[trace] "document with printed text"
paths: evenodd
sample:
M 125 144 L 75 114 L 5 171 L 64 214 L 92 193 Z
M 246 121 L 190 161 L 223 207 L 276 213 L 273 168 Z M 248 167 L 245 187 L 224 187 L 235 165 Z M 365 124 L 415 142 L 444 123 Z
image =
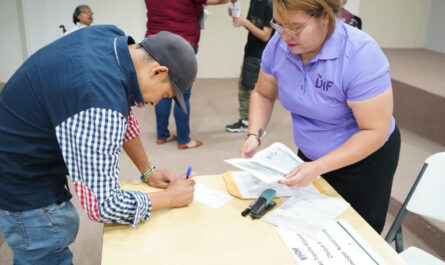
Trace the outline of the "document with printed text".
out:
M 250 173 L 245 171 L 240 172 L 231 172 L 232 179 L 236 184 L 243 198 L 249 198 L 254 199 L 258 198 L 265 189 L 274 189 L 276 192 L 276 197 L 287 197 L 296 195 L 300 190 L 310 190 L 314 192 L 319 192 L 312 184 L 305 187 L 291 187 L 273 182 L 271 183 L 266 183 L 257 178 Z
M 326 195 L 308 190 L 299 190 L 301 191 L 291 197 L 278 208 L 273 211 L 263 219 L 265 221 L 275 225 L 304 235 L 308 237 L 314 237 L 327 224 L 332 221 L 348 208 L 349 204 L 345 201 L 333 198 Z
M 333 264 L 338 265 L 387 265 L 369 246 L 366 242 L 345 219 L 331 222 L 327 225 L 318 233 L 314 239 L 308 238 L 303 235 L 281 227 L 275 229 L 299 265 L 329 265 Z
M 279 180 L 284 179 L 283 175 L 286 174 L 298 165 L 304 162 L 296 155 L 296 154 L 282 143 L 276 142 L 265 149 L 258 152 L 251 159 L 242 159 L 238 158 L 225 160 L 227 163 L 244 170 L 248 171 L 258 178 L 267 183 L 276 182 Z

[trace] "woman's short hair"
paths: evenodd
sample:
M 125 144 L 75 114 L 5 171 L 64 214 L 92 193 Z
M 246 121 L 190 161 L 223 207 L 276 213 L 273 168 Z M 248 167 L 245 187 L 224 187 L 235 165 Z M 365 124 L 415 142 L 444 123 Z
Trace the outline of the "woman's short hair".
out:
M 338 12 L 342 9 L 342 4 L 347 1 L 339 0 L 273 0 L 274 6 L 277 7 L 277 10 L 280 16 L 288 23 L 288 19 L 285 14 L 287 10 L 299 10 L 304 11 L 307 15 L 312 16 L 317 18 L 321 16 L 325 11 L 328 16 L 329 20 L 328 29 L 329 35 L 334 30 L 335 26 L 335 17 Z
M 82 11 L 82 7 L 83 8 L 85 7 L 89 9 L 91 8 L 87 5 L 80 5 L 76 7 L 73 14 L 73 23 L 76 24 L 78 23 L 76 22 L 80 22 L 79 21 L 78 17 Z

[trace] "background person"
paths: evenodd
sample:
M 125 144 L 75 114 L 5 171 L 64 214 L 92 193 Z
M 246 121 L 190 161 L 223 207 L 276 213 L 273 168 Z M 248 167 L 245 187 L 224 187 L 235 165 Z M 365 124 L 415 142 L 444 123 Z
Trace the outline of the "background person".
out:
M 238 90 L 239 112 L 240 117 L 239 121 L 225 127 L 226 131 L 231 132 L 246 132 L 248 127 L 248 112 L 249 108 L 250 94 L 257 81 L 258 75 L 260 69 L 261 55 L 272 33 L 272 29 L 269 23 L 272 18 L 272 7 L 270 2 L 266 0 L 251 0 L 248 13 L 247 18 L 241 16 L 237 17 L 233 17 L 233 22 L 234 26 L 242 26 L 248 30 L 248 36 L 244 51 L 244 55 L 243 64 L 238 85 Z M 232 16 L 231 10 L 229 7 L 229 15 Z
M 73 32 L 77 30 L 91 25 L 93 21 L 93 14 L 94 14 L 91 9 L 88 5 L 80 5 L 75 8 L 73 15 L 73 22 L 75 26 L 66 32 L 65 35 Z
M 257 85 L 252 93 L 250 107 L 248 136 L 241 150 L 241 157 L 251 157 L 259 148 L 259 139 L 266 127 L 272 112 L 274 101 L 278 96 L 283 106 L 291 113 L 294 140 L 299 149 L 298 155 L 305 161 L 283 177 L 288 178 L 279 182 L 291 186 L 305 186 L 311 183 L 318 175 L 322 175 L 379 234 L 383 228 L 388 206 L 393 178 L 398 162 L 400 147 L 400 134 L 392 116 L 393 100 L 388 60 L 376 42 L 364 32 L 345 24 L 336 18 L 335 13 L 342 9 L 339 0 L 273 0 L 273 20 L 271 24 L 277 33 L 272 37 L 263 53 L 260 76 Z
M 208 5 L 224 4 L 231 0 L 184 0 L 180 1 L 174 0 L 145 0 L 147 11 L 147 28 L 146 37 L 161 31 L 168 31 L 180 35 L 190 43 L 196 53 L 198 50 L 198 44 L 200 36 L 200 27 L 199 20 L 203 13 L 203 4 Z M 195 148 L 202 145 L 202 141 L 190 139 L 190 105 L 191 87 L 184 92 L 184 98 L 186 106 L 186 112 L 182 111 L 175 104 L 174 109 L 174 115 L 176 126 L 177 136 L 170 134 L 168 127 L 171 110 L 172 99 L 163 99 L 157 104 L 155 108 L 157 127 L 157 143 L 161 144 L 172 141 L 177 139 L 179 149 Z
M 0 230 L 14 254 L 14 264 L 72 264 L 72 254 L 68 247 L 74 241 L 78 231 L 79 218 L 76 210 L 70 202 L 72 195 L 68 189 L 66 175 L 70 175 L 82 206 L 91 220 L 99 222 L 112 222 L 136 226 L 139 222 L 147 220 L 153 211 L 161 208 L 186 206 L 193 201 L 194 180 L 180 177 L 167 170 L 155 171 L 153 166 L 141 177 L 153 186 L 167 189 L 150 193 L 121 190 L 118 180 L 119 172 L 118 159 L 124 139 L 129 132 L 127 127 L 131 104 L 141 106 L 147 103 L 155 106 L 163 97 L 175 98 L 181 108 L 185 108 L 182 92 L 187 89 L 196 77 L 197 63 L 193 50 L 183 38 L 168 32 L 162 32 L 145 39 L 139 44 L 135 44 L 133 39 L 114 26 L 92 26 L 58 40 L 39 50 L 20 67 L 7 83 L 0 94 L 0 187 Z M 141 160 L 140 165 L 149 164 L 143 154 L 138 153 L 141 149 L 137 141 L 132 141 L 132 146 L 127 146 L 126 151 Z

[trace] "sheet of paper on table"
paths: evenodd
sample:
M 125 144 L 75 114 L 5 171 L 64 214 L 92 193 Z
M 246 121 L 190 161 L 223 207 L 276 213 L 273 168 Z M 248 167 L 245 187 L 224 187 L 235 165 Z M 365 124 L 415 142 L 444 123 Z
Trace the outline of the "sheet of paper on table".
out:
M 384 265 L 386 264 L 369 246 L 365 241 L 346 220 L 337 220 L 329 223 L 318 233 L 314 239 L 308 238 L 303 235 L 281 227 L 277 227 L 276 229 L 281 238 L 299 265 L 328 265 L 332 264 L 339 265 Z
M 194 200 L 214 208 L 218 208 L 222 206 L 233 198 L 233 196 L 207 187 L 204 185 L 197 183 L 195 184 L 194 199 Z
M 309 190 L 315 192 L 319 192 L 312 184 L 305 187 L 291 187 L 281 184 L 274 182 L 270 183 L 266 183 L 254 176 L 250 173 L 245 171 L 241 171 L 239 172 L 231 172 L 232 179 L 236 184 L 243 198 L 257 199 L 265 189 L 274 189 L 276 192 L 276 197 L 286 197 L 293 196 L 297 194 L 302 190 Z
M 283 175 L 287 173 L 298 165 L 304 162 L 296 155 L 296 154 L 282 143 L 277 142 L 258 152 L 251 159 L 240 159 L 240 158 L 224 160 L 226 162 L 241 169 L 248 171 L 258 178 L 267 183 L 275 182 L 283 178 Z
M 343 212 L 349 205 L 348 203 L 342 200 L 333 198 L 323 194 L 309 190 L 299 190 L 301 191 L 291 197 L 278 208 L 274 210 L 262 220 L 275 225 L 304 235 L 308 237 L 313 237 L 325 226 Z

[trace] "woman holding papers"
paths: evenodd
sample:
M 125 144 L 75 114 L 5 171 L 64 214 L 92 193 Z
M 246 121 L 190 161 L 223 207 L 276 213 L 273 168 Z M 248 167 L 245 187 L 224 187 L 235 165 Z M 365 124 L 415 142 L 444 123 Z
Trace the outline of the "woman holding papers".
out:
M 342 22 L 335 15 L 341 8 L 341 0 L 273 0 L 273 18 L 270 25 L 277 31 L 264 50 L 258 82 L 251 95 L 248 136 L 241 150 L 241 157 L 250 157 L 258 150 L 262 133 L 266 128 L 272 112 L 274 101 L 278 97 L 284 107 L 291 112 L 294 140 L 299 149 L 298 155 L 306 162 L 291 170 L 280 183 L 290 186 L 305 186 L 311 183 L 318 175 L 322 175 L 368 222 L 379 234 L 383 228 L 389 201 L 393 178 L 398 162 L 400 147 L 400 134 L 392 116 L 393 106 L 393 99 L 388 61 L 377 43 L 367 34 Z

